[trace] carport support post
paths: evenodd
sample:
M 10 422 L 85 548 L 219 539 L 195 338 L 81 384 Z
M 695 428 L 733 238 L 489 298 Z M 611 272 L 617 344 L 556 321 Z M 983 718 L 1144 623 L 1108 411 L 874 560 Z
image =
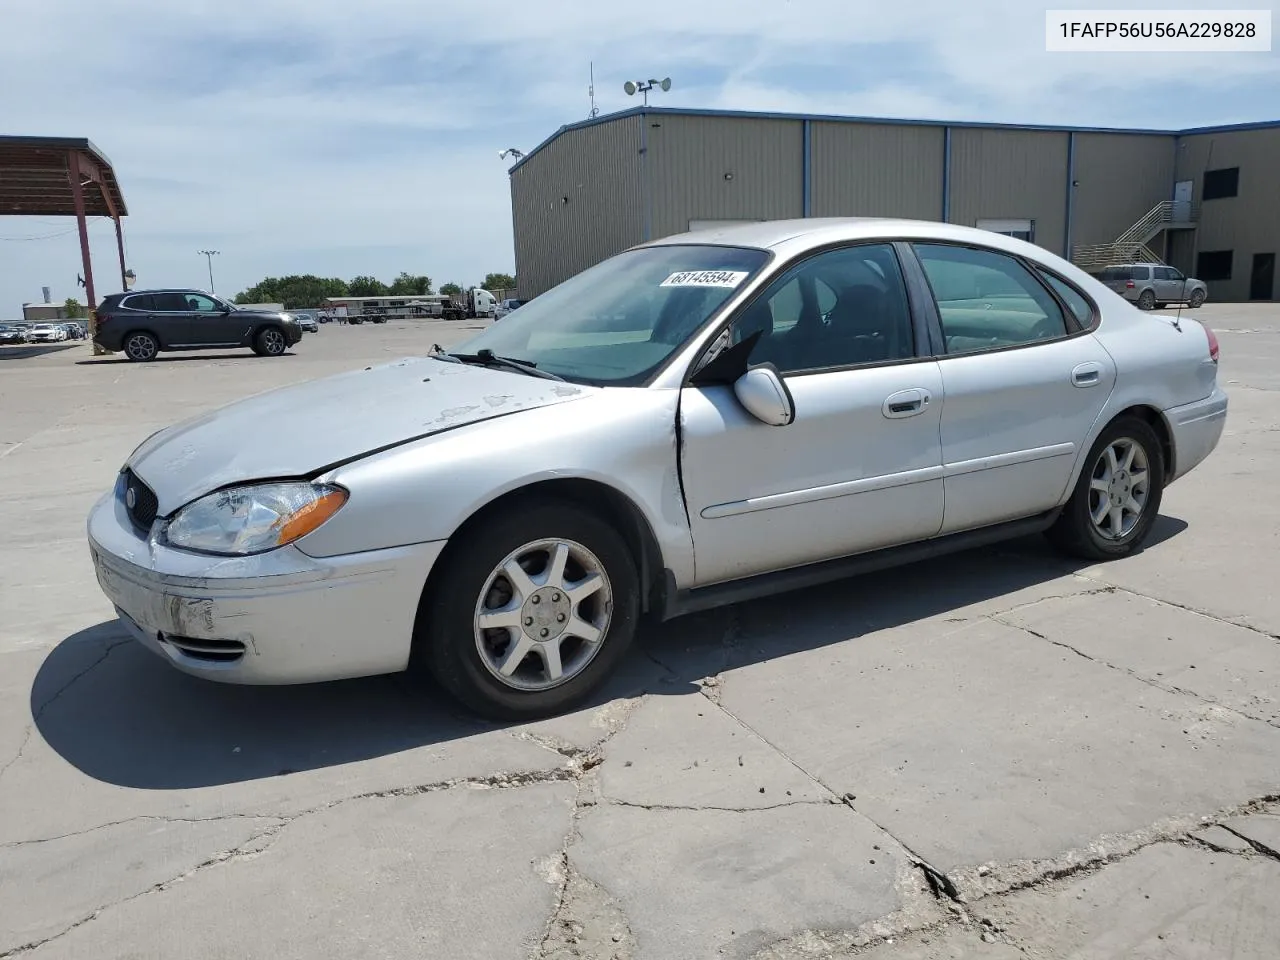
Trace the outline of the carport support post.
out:
M 73 197 L 73 201 L 81 250 L 83 276 L 88 304 L 89 334 L 92 339 L 96 333 L 96 301 L 92 271 L 79 156 L 76 151 L 70 151 L 68 158 L 68 175 Z M 94 355 L 106 353 L 94 343 Z
M 128 285 L 127 272 L 121 222 L 118 215 L 113 217 L 117 242 L 121 280 L 122 286 L 122 291 L 127 292 L 129 288 Z

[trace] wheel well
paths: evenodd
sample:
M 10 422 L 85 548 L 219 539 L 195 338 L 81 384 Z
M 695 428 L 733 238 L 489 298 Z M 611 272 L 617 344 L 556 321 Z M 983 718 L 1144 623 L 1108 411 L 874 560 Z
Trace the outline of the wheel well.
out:
M 157 333 L 150 328 L 136 327 L 128 330 L 123 334 L 120 340 L 121 348 L 127 343 L 128 339 L 136 334 L 145 334 L 153 339 L 157 345 L 157 349 L 163 349 L 163 342 Z
M 564 478 L 535 482 L 507 493 L 484 505 L 464 521 L 449 538 L 450 545 L 463 542 L 471 530 L 494 515 L 513 509 L 531 500 L 558 500 L 589 511 L 606 521 L 622 534 L 636 562 L 642 587 L 641 606 L 646 612 L 660 604 L 661 599 L 657 594 L 664 584 L 662 555 L 650 525 L 641 512 L 629 498 L 614 488 L 597 481 L 580 478 Z M 438 570 L 446 566 L 438 559 L 428 577 L 423 596 L 427 596 Z M 450 553 L 448 545 L 443 554 Z
M 1133 416 L 1146 422 L 1153 429 L 1160 441 L 1165 470 L 1166 478 L 1173 476 L 1175 471 L 1175 453 L 1171 433 L 1165 420 L 1158 410 L 1152 407 L 1144 405 L 1136 405 L 1121 411 L 1113 420 L 1125 416 Z

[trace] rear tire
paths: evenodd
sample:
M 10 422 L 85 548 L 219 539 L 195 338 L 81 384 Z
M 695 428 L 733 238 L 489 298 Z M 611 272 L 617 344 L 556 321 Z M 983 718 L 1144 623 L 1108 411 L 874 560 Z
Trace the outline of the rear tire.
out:
M 1092 561 L 1102 561 L 1128 556 L 1140 548 L 1149 535 L 1160 509 L 1166 469 L 1160 439 L 1148 422 L 1133 416 L 1123 416 L 1108 424 L 1090 450 L 1071 496 L 1058 519 L 1045 535 L 1058 549 L 1070 556 Z
M 495 720 L 528 720 L 559 714 L 580 704 L 604 682 L 623 657 L 636 632 L 640 609 L 637 566 L 624 539 L 607 522 L 557 499 L 527 501 L 484 520 L 442 554 L 437 572 L 420 601 L 414 639 L 415 662 L 428 666 L 442 687 L 472 710 Z
M 1154 293 L 1150 290 L 1146 290 L 1140 296 L 1137 302 L 1140 309 L 1148 311 L 1154 309 L 1156 305 Z
M 131 362 L 149 362 L 155 359 L 159 351 L 159 344 L 157 339 L 151 334 L 141 331 L 136 331 L 125 337 L 122 345 L 123 351 Z
M 277 327 L 270 326 L 262 329 L 255 335 L 253 343 L 253 351 L 260 356 L 274 357 L 283 355 L 287 348 L 284 332 Z

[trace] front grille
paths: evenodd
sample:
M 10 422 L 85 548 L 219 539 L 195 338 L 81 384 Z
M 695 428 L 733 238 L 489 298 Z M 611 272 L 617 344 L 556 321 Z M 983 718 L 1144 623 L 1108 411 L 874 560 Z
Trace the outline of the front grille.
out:
M 145 532 L 149 532 L 158 512 L 158 501 L 153 491 L 130 470 L 126 470 L 124 493 L 126 510 L 130 519 L 136 527 Z

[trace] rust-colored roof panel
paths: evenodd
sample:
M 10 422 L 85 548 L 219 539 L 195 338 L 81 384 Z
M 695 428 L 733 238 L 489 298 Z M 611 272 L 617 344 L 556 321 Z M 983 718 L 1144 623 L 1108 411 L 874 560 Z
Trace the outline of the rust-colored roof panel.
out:
M 110 162 L 102 152 L 86 138 L 0 136 L 0 215 L 54 216 L 75 214 L 73 192 L 69 175 L 71 158 L 75 157 L 80 166 L 86 216 L 111 216 L 113 206 L 120 217 L 128 214 L 119 183 Z

